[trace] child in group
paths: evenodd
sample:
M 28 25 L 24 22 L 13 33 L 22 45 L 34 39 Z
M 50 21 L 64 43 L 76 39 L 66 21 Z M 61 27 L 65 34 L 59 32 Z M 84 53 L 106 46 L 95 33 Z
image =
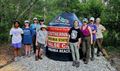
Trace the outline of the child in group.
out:
M 25 56 L 31 57 L 30 56 L 31 50 L 32 38 L 32 29 L 28 26 L 30 25 L 29 22 L 30 24 L 29 20 L 25 20 L 24 22 L 24 26 L 23 31 L 24 32 L 23 37 L 23 42 L 25 50 Z
M 36 50 L 35 60 L 37 61 L 38 59 L 42 59 L 42 57 L 40 57 L 44 54 L 43 53 L 45 54 L 45 46 L 47 42 L 47 31 L 46 30 L 47 26 L 45 25 L 41 25 L 41 27 L 39 31 L 37 32 L 36 41 L 36 47 L 37 45 Z
M 14 23 L 14 27 L 12 29 L 11 27 L 10 34 L 12 37 L 12 45 L 14 49 L 14 61 L 18 61 L 19 57 L 19 51 L 22 46 L 22 38 L 23 30 L 18 26 L 20 25 L 19 21 L 15 21 Z

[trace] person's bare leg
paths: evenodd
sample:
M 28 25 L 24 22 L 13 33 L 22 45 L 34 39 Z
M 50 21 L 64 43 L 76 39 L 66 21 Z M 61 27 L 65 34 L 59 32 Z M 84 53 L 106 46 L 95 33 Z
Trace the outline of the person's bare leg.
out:
M 37 62 L 38 58 L 39 50 L 37 46 L 35 55 L 35 59 Z
M 17 48 L 14 48 L 14 61 L 17 61 Z
M 28 45 L 28 54 L 30 57 L 31 49 L 31 45 Z
M 42 56 L 42 52 L 41 47 L 38 52 L 38 58 L 41 59 L 43 58 L 40 56 Z
M 29 45 L 26 45 L 26 47 L 27 57 L 29 54 Z
M 26 57 L 28 55 L 27 50 L 27 45 L 24 45 L 25 55 Z
M 20 50 L 21 49 L 17 48 L 17 56 L 20 56 Z
M 17 48 L 14 48 L 14 57 L 17 57 Z

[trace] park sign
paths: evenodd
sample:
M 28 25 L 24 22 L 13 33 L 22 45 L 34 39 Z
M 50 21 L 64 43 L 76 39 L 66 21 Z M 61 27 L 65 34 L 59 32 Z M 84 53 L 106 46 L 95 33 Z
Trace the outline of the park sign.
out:
M 70 53 L 70 50 L 68 44 L 67 46 L 68 36 L 68 32 L 73 25 L 73 23 L 75 20 L 79 21 L 79 26 L 81 26 L 82 25 L 80 21 L 74 13 L 68 13 L 64 12 L 66 13 L 62 13 L 59 15 L 49 23 L 48 28 L 48 44 L 47 42 L 48 49 L 49 51 L 63 53 Z

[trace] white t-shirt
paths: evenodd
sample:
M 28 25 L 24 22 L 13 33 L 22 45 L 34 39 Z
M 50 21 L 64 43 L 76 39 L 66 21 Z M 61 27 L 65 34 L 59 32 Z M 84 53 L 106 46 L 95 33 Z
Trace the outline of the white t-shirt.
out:
M 12 42 L 13 44 L 17 43 L 21 43 L 22 39 L 21 33 L 22 34 L 23 34 L 23 30 L 20 28 L 11 28 L 10 33 L 11 36 L 12 34 Z
M 102 35 L 103 30 L 106 30 L 104 26 L 100 24 L 95 26 L 97 26 L 96 38 L 103 38 L 103 33 Z

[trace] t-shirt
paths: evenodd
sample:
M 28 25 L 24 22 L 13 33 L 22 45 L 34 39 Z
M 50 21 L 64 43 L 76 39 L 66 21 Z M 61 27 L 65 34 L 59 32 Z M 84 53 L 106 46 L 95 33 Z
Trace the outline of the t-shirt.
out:
M 38 32 L 40 30 L 41 26 L 40 24 L 37 24 L 36 28 L 36 32 Z
M 90 25 L 91 30 L 94 31 L 94 30 L 97 31 L 97 28 L 95 24 L 88 24 L 89 27 Z M 97 40 L 96 39 L 96 33 L 91 35 L 93 35 L 93 41 Z
M 47 31 L 45 31 L 39 30 L 37 33 L 37 37 L 36 38 L 38 42 L 38 43 L 45 44 L 46 39 L 48 34 L 47 35 Z
M 21 43 L 22 39 L 21 33 L 22 34 L 23 34 L 23 30 L 20 28 L 12 28 L 10 31 L 10 35 L 12 35 L 12 42 L 13 44 L 17 43 Z
M 102 30 L 106 30 L 104 26 L 100 24 L 95 26 L 97 26 L 96 38 L 103 38 Z
M 30 27 L 33 31 L 33 35 L 36 35 L 36 30 L 37 24 L 31 24 Z
M 69 32 L 70 37 L 69 42 L 74 43 L 78 42 L 78 39 L 81 38 L 82 34 L 79 28 L 77 29 L 76 30 L 73 26 L 69 31 L 68 34 Z
M 32 44 L 32 32 L 33 32 L 31 28 L 23 28 L 23 33 L 24 31 L 23 38 L 23 44 Z

